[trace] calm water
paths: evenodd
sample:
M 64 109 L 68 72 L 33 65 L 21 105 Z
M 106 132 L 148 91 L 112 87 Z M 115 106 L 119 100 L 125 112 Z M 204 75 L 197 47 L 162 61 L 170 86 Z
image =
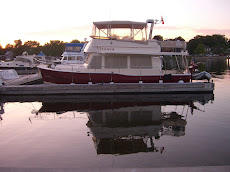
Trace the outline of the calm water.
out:
M 169 167 L 200 166 L 219 166 L 230 165 L 230 139 L 229 135 L 230 127 L 230 93 L 230 73 L 225 63 L 224 68 L 217 72 L 213 71 L 215 87 L 214 94 L 193 94 L 171 95 L 127 95 L 105 96 L 40 96 L 14 97 L 16 96 L 1 97 L 2 106 L 1 109 L 0 134 L 0 167 L 38 167 L 61 168 L 79 168 L 84 167 L 95 168 L 99 167 L 132 168 Z

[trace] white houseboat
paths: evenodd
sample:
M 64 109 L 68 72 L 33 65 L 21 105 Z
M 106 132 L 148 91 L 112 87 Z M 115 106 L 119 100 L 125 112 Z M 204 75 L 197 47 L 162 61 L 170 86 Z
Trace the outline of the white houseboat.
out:
M 62 64 L 50 67 L 46 65 L 39 65 L 38 67 L 41 72 L 44 83 L 66 84 L 75 83 L 75 84 L 118 83 L 164 83 L 190 82 L 191 74 L 189 73 L 186 56 L 187 55 L 186 48 L 186 42 L 182 41 L 159 41 L 152 38 L 153 25 L 157 23 L 157 20 L 147 20 L 147 22 L 119 21 L 115 21 L 93 22 L 93 32 L 91 36 L 92 40 L 87 45 L 84 51 L 87 55 L 84 65 L 74 64 Z M 181 64 L 177 63 L 179 65 L 177 69 L 167 70 L 164 57 L 168 56 L 178 60 L 180 59 Z M 150 27 L 148 32 L 148 26 Z

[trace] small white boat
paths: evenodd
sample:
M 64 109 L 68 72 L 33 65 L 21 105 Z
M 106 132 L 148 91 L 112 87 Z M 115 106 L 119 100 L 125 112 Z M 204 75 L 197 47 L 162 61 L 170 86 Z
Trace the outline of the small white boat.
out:
M 40 73 L 38 73 L 27 75 L 18 75 L 18 74 L 15 69 L 9 69 L 7 70 L 0 70 L 0 85 L 26 85 L 38 83 L 42 83 L 42 78 Z
M 193 75 L 192 78 L 194 80 L 203 80 L 207 79 L 209 81 L 211 78 L 212 77 L 211 74 L 207 73 L 209 72 L 204 71 Z

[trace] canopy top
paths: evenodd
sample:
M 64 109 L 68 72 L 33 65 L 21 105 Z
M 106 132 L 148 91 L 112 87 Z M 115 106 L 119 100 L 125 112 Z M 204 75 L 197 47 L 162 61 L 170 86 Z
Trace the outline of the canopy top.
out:
M 146 27 L 147 25 L 147 23 L 146 22 L 142 22 L 126 21 L 104 21 L 102 22 L 93 22 L 94 25 L 99 29 L 105 29 L 112 28 L 110 29 L 117 28 L 122 28 L 137 29 L 142 29 Z

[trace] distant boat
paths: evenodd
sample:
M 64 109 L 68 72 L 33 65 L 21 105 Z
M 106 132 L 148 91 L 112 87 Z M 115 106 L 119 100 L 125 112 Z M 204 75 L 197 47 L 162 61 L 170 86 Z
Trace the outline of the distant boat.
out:
M 52 56 L 48 56 L 46 55 L 41 51 L 39 54 L 34 57 L 34 61 L 37 63 L 42 64 L 52 64 L 56 59 L 57 61 L 57 57 Z
M 62 56 L 61 60 L 55 60 L 54 63 L 55 65 L 60 64 L 84 64 L 84 63 L 86 59 L 86 54 L 84 52 L 85 46 L 86 48 L 87 43 L 66 43 L 65 46 L 65 52 L 60 56 Z
M 34 55 L 28 55 L 28 53 L 26 51 L 21 54 L 23 55 L 16 56 L 16 58 L 14 60 L 10 61 L 0 61 L 0 69 L 15 69 L 19 75 L 29 74 L 36 73 L 38 72 L 37 67 L 40 64 L 52 64 L 53 62 L 53 61 L 57 60 L 57 58 L 52 56 L 47 56 L 42 52 L 41 51 L 38 55 L 32 54 Z
M 27 52 L 23 52 L 22 55 L 16 56 L 16 58 L 12 61 L 0 61 L 0 69 L 15 69 L 20 76 L 20 74 L 35 73 L 37 72 L 37 68 L 36 68 L 38 64 L 37 65 L 34 61 L 34 57 L 37 55 L 28 55 L 28 53 Z

